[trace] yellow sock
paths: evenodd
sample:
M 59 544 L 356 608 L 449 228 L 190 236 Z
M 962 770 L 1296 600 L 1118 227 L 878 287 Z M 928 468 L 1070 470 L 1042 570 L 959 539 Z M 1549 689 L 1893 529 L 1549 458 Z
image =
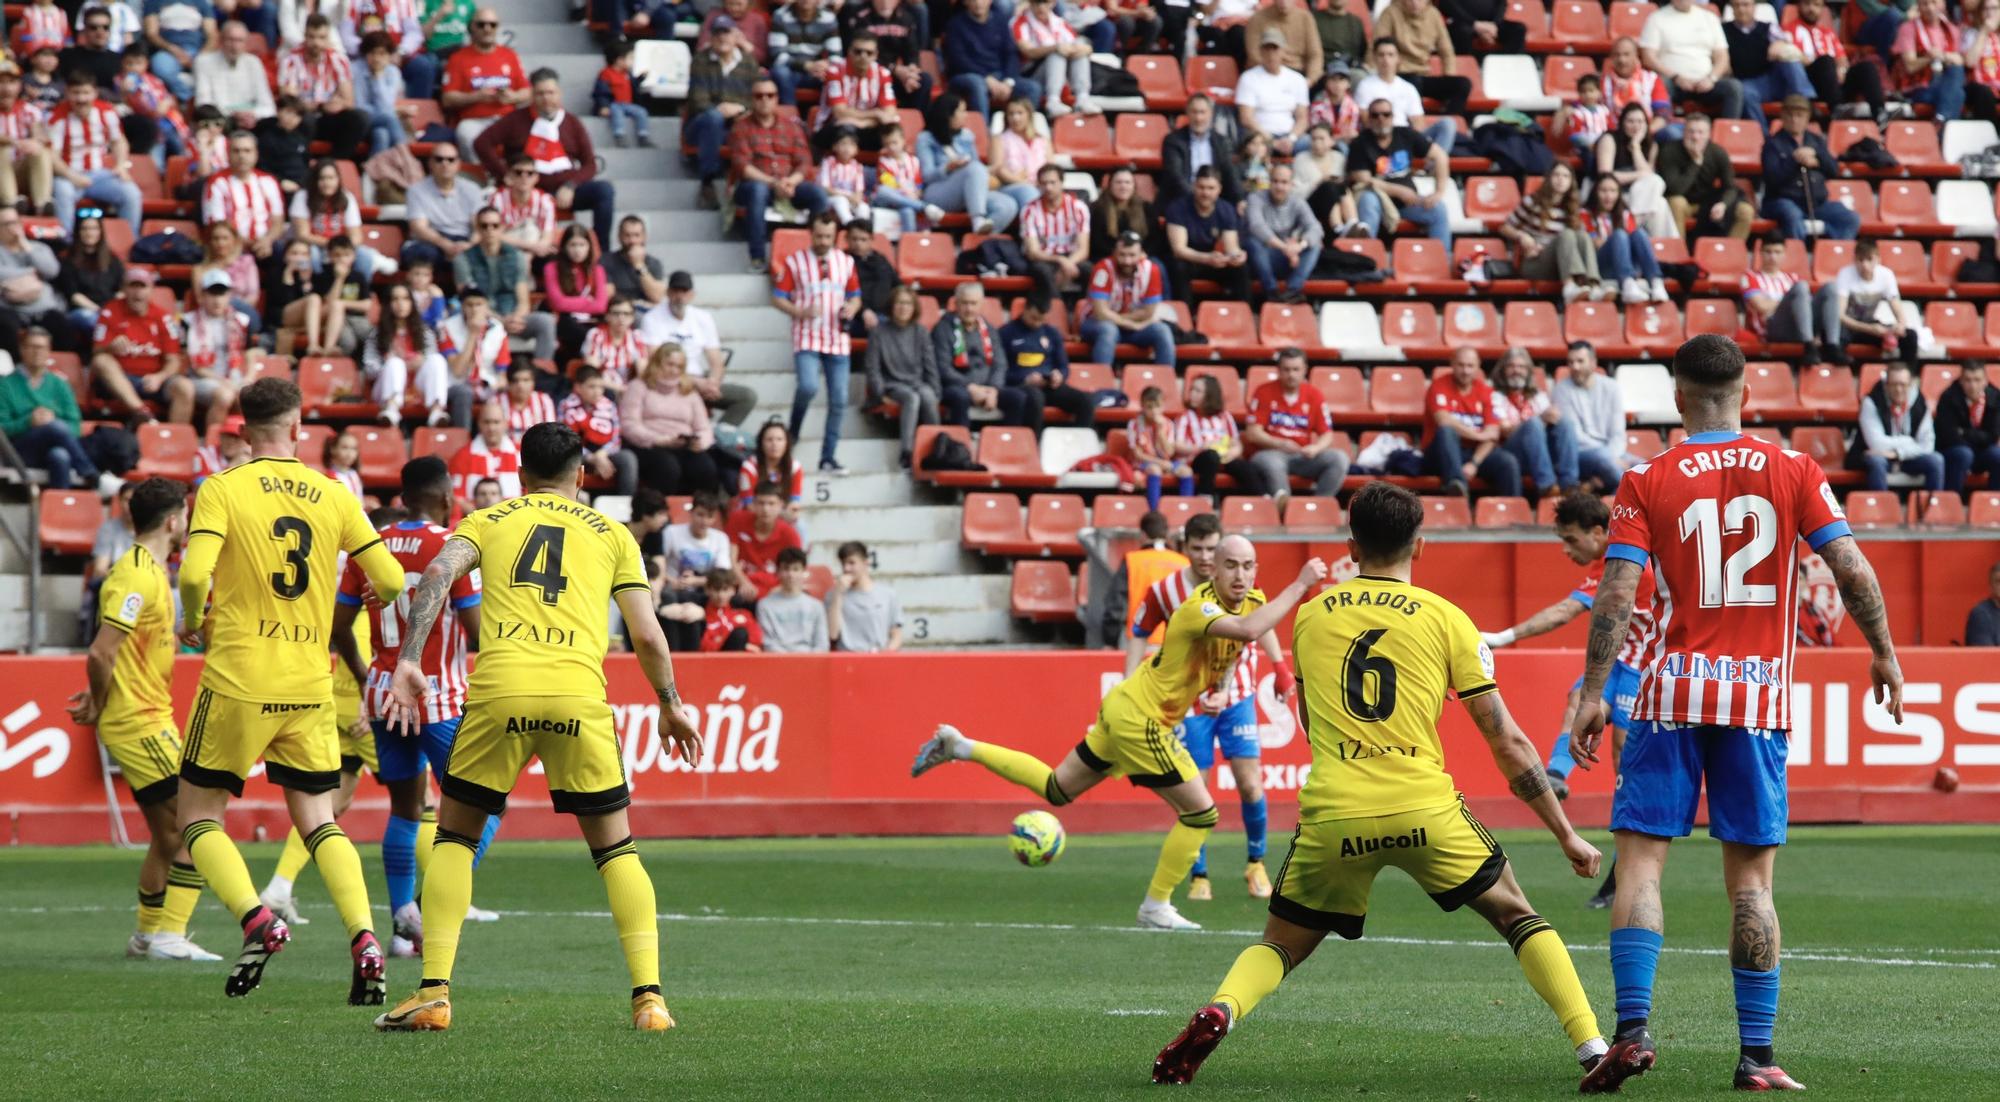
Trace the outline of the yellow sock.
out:
M 1508 930 L 1507 938 L 1529 983 L 1556 1014 L 1573 1045 L 1580 1045 L 1601 1035 L 1592 1009 L 1581 985 L 1566 947 L 1555 930 L 1538 915 L 1530 915 Z
M 193 865 L 175 861 L 170 867 L 159 929 L 163 932 L 184 935 L 201 893 L 203 885 L 202 878 Z
M 1233 1022 L 1242 1019 L 1260 1002 L 1277 988 L 1291 969 L 1292 963 L 1286 951 L 1273 943 L 1260 942 L 1244 950 L 1235 961 L 1211 1001 L 1225 1006 L 1230 1010 Z
M 351 939 L 372 928 L 372 915 L 361 863 L 357 852 L 351 842 L 336 823 L 329 822 L 313 830 L 305 842 Z
M 462 927 L 470 904 L 473 873 L 472 865 L 477 839 L 440 829 L 431 856 L 422 894 L 424 985 L 450 982 Z
M 1165 838 L 1147 896 L 1159 902 L 1169 901 L 1176 886 L 1186 878 L 1207 838 L 1219 819 L 1219 813 L 1213 805 L 1202 811 L 1183 814 Z
M 164 903 L 166 896 L 164 892 L 148 893 L 143 888 L 138 892 L 137 933 L 150 935 L 159 931 L 161 927 Z
M 212 888 L 219 899 L 240 922 L 260 904 L 257 891 L 239 851 L 215 820 L 204 820 L 189 823 L 183 834 L 184 843 L 192 861 L 202 877 Z
M 989 743 L 973 743 L 970 760 L 981 765 L 997 776 L 1028 789 L 1058 805 L 1069 802 L 1067 797 L 1058 798 L 1059 794 L 1054 787 L 1052 768 L 1031 755 Z
M 273 875 L 274 879 L 284 881 L 287 886 L 296 881 L 310 860 L 312 855 L 295 827 L 288 832 L 284 847 Z
M 650 987 L 657 990 L 660 982 L 658 922 L 654 887 L 639 858 L 633 840 L 629 838 L 591 854 L 603 879 L 633 988 Z
M 420 816 L 416 844 L 416 860 L 420 879 L 426 873 L 437 834 L 437 813 L 435 808 L 423 810 Z

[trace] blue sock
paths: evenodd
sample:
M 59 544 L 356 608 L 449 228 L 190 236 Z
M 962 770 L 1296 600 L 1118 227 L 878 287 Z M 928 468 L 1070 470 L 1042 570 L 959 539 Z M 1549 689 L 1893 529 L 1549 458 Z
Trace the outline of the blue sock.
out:
M 1195 862 L 1190 872 L 1190 876 L 1207 876 L 1206 851 L 1205 843 L 1198 852 Z
M 1242 814 L 1247 841 L 1248 860 L 1261 861 L 1266 854 L 1268 816 L 1266 799 L 1262 797 L 1254 801 L 1242 801 Z
M 1146 476 L 1146 497 L 1150 511 L 1157 511 L 1162 493 L 1162 479 L 1159 474 L 1153 473 Z
M 1551 749 L 1547 764 L 1547 771 L 1565 777 L 1575 769 L 1576 762 L 1571 752 L 1571 736 L 1566 732 L 1557 737 Z
M 403 906 L 414 901 L 417 875 L 416 846 L 419 825 L 417 821 L 391 815 L 388 819 L 382 842 L 382 860 L 388 888 L 389 904 L 392 915 Z
M 1192 497 L 1195 493 L 1195 480 L 1191 475 L 1179 478 L 1178 489 L 1178 495 L 1184 497 Z
M 480 840 L 475 848 L 474 867 L 476 868 L 493 841 L 501 822 L 501 817 L 496 815 L 488 815 Z
M 1616 1017 L 1621 1024 L 1633 1020 L 1643 1021 L 1650 1016 L 1653 985 L 1663 938 L 1660 933 L 1636 927 L 1612 929 L 1609 938 L 1610 954 L 1616 992 Z
M 1770 1064 L 1773 1029 L 1779 1001 L 1780 970 L 1774 967 L 1771 971 L 1755 971 L 1732 967 L 1740 1044 L 1746 1053 L 1756 1050 L 1761 1064 Z

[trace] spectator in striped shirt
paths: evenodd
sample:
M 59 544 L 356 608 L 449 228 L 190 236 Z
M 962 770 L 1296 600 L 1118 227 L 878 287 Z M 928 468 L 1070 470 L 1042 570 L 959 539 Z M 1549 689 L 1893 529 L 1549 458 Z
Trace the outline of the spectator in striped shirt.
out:
M 367 114 L 356 109 L 351 65 L 337 42 L 330 20 L 318 12 L 306 20 L 304 40 L 300 46 L 281 55 L 278 67 L 278 93 L 296 96 L 308 111 L 307 123 L 313 139 L 330 142 L 337 156 L 352 156 L 367 139 L 372 121 Z
M 1062 168 L 1052 163 L 1044 163 L 1035 175 L 1039 198 L 1025 207 L 1020 215 L 1019 235 L 1038 293 L 1046 300 L 1080 284 L 1089 267 L 1090 211 L 1082 200 L 1064 191 Z
M 129 149 L 114 107 L 98 98 L 98 83 L 88 71 L 71 72 L 63 101 L 49 117 L 47 127 L 55 157 L 52 199 L 59 226 L 73 227 L 78 201 L 84 198 L 114 211 L 127 220 L 136 236 L 143 211 L 141 191 L 131 177 Z
M 1826 0 L 1799 0 L 1793 6 L 1794 22 L 1781 28 L 1798 50 L 1808 78 L 1815 91 L 1815 98 L 1835 107 L 1835 117 L 1874 118 L 1880 124 L 1886 122 L 1883 70 L 1873 59 L 1852 59 L 1836 30 L 1825 25 Z
M 1591 154 L 1597 140 L 1610 129 L 1615 111 L 1604 99 L 1602 81 L 1597 75 L 1586 73 L 1577 79 L 1577 99 L 1574 103 L 1567 102 L 1558 110 L 1554 126 L 1556 133 L 1567 140 L 1573 152 L 1587 156 Z
M 36 212 L 46 209 L 52 197 L 53 159 L 41 109 L 22 97 L 22 73 L 12 59 L 0 58 L 0 163 L 0 206 L 12 207 L 24 196 Z
M 615 393 L 621 391 L 647 355 L 648 347 L 635 327 L 636 311 L 632 302 L 622 296 L 613 296 L 604 314 L 604 323 L 592 329 L 583 342 L 580 356 L 588 368 L 599 373 L 603 386 Z
M 1150 362 L 1170 364 L 1175 362 L 1174 332 L 1165 321 L 1163 275 L 1159 264 L 1145 254 L 1145 237 L 1130 229 L 1120 234 L 1111 256 L 1099 261 L 1092 271 L 1087 292 L 1088 312 L 1079 325 L 1079 335 L 1091 346 L 1091 362 L 1112 364 L 1120 343 L 1136 344 L 1150 349 Z
M 114 87 L 128 113 L 123 124 L 135 153 L 150 153 L 163 174 L 168 157 L 187 153 L 189 129 L 174 93 L 163 80 L 147 71 L 149 58 L 144 46 L 135 44 L 123 52 L 124 67 Z
M 583 439 L 583 461 L 588 471 L 597 478 L 611 481 L 613 495 L 630 496 L 637 487 L 638 458 L 621 446 L 621 424 L 617 405 L 606 393 L 604 376 L 596 368 L 586 365 L 578 370 L 573 381 L 573 389 L 558 409 L 558 419 Z
M 790 4 L 780 7 L 773 17 L 769 43 L 771 51 L 770 73 L 779 88 L 781 103 L 796 104 L 796 90 L 801 87 L 818 88 L 826 77 L 832 61 L 842 53 L 839 25 L 833 12 L 823 9 L 820 0 L 793 0 Z
M 829 397 L 819 468 L 821 474 L 840 475 L 847 473 L 836 457 L 841 421 L 846 411 L 851 363 L 851 342 L 845 326 L 861 309 L 859 285 L 852 258 L 835 247 L 839 224 L 830 210 L 815 215 L 809 228 L 809 247 L 787 256 L 774 280 L 772 303 L 792 320 L 792 343 L 796 382 L 788 428 L 795 439 L 800 435 L 811 403 L 824 376 Z
M 1194 473 L 1197 493 L 1212 497 L 1219 506 L 1221 496 L 1217 487 L 1218 474 L 1227 474 L 1234 480 L 1236 492 L 1253 496 L 1268 495 L 1264 473 L 1245 456 L 1243 442 L 1233 415 L 1225 408 L 1221 385 L 1214 377 L 1195 376 L 1189 383 L 1186 408 L 1176 422 L 1176 445 L 1178 455 L 1186 458 Z
M 872 222 L 872 212 L 868 204 L 868 168 L 857 160 L 859 149 L 858 133 L 851 126 L 840 126 L 833 137 L 831 155 L 819 163 L 818 182 L 828 196 L 832 212 L 838 224 L 859 220 Z
M 875 36 L 863 30 L 847 39 L 846 57 L 830 66 L 825 76 L 820 103 L 814 117 L 813 146 L 818 149 L 828 148 L 844 127 L 854 129 L 861 148 L 879 149 L 880 130 L 900 126 L 894 75 L 876 60 L 881 49 Z
M 923 200 L 924 178 L 920 159 L 907 148 L 908 138 L 899 125 L 881 130 L 881 147 L 872 182 L 872 201 L 875 206 L 897 211 L 902 231 L 907 232 L 917 230 L 920 212 L 934 229 L 946 214 L 942 209 Z
M 536 425 L 557 420 L 557 411 L 553 398 L 538 388 L 541 374 L 531 363 L 515 362 L 508 368 L 506 388 L 494 401 L 507 417 L 508 430 L 517 443 L 528 430 Z
M 274 245 L 291 228 L 286 218 L 286 202 L 276 179 L 258 169 L 258 144 L 255 136 L 247 131 L 238 131 L 229 138 L 229 171 L 211 178 L 204 189 L 202 217 L 207 224 L 226 223 L 234 229 L 248 250 L 260 258 L 269 258 Z M 338 170 L 329 165 L 336 190 L 340 183 Z M 336 232 L 348 232 L 343 224 Z
M 503 239 L 531 257 L 542 261 L 551 257 L 557 252 L 558 238 L 555 204 L 552 199 L 537 187 L 539 176 L 533 157 L 515 156 L 509 163 L 503 186 L 496 189 L 489 202 L 500 213 L 503 225 Z
M 1831 281 L 1821 288 L 1817 304 L 1808 283 L 1784 271 L 1788 243 L 1782 235 L 1774 234 L 1758 242 L 1758 268 L 1745 274 L 1742 294 L 1746 324 L 1767 342 L 1804 342 L 1805 350 L 1801 363 L 1821 363 L 1821 352 L 1815 324 L 1816 315 L 1824 309 L 1833 287 Z
M 1044 111 L 1051 119 L 1065 115 L 1072 109 L 1062 99 L 1065 86 L 1073 90 L 1077 111 L 1086 114 L 1101 114 L 1103 109 L 1091 96 L 1090 43 L 1077 35 L 1056 11 L 1053 0 L 1029 0 L 1024 8 L 1015 14 L 1010 26 L 1023 61 L 1023 69 L 1038 73 L 1044 96 Z
M 1498 231 L 1500 236 L 1514 245 L 1523 276 L 1532 280 L 1560 280 L 1565 304 L 1587 295 L 1594 302 L 1610 296 L 1616 288 L 1600 279 L 1596 252 L 1581 224 L 1580 200 L 1573 170 L 1566 162 L 1557 161 L 1538 188 L 1511 212 Z

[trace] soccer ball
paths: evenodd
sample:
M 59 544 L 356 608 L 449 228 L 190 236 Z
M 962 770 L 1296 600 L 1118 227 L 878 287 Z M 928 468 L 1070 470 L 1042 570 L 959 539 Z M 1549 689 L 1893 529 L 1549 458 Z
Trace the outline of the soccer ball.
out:
M 1046 810 L 1032 810 L 1021 814 L 1014 819 L 1009 841 L 1014 856 L 1023 865 L 1039 867 L 1051 864 L 1062 854 L 1067 840 L 1064 830 L 1058 819 Z

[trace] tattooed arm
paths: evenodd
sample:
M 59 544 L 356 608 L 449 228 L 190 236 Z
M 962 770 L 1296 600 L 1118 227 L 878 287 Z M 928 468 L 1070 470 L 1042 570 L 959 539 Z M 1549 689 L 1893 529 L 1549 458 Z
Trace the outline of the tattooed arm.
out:
M 1602 697 L 1614 661 L 1627 632 L 1638 584 L 1644 569 L 1640 564 L 1621 558 L 1607 558 L 1594 601 L 1587 640 L 1587 658 L 1579 705 L 1572 722 L 1572 751 L 1585 769 L 1598 760 L 1596 750 L 1608 718 Z
M 403 637 L 399 659 L 392 683 L 392 693 L 396 714 L 386 720 L 391 727 L 402 726 L 413 735 L 421 724 L 422 704 L 430 689 L 419 660 L 430 634 L 455 582 L 479 564 L 479 550 L 464 539 L 447 539 L 443 547 L 431 561 L 411 596 L 408 623 Z
M 1835 577 L 1841 598 L 1849 618 L 1864 635 L 1873 654 L 1870 673 L 1874 700 L 1883 704 L 1900 725 L 1903 717 L 1902 698 L 1903 681 L 1886 617 L 1886 605 L 1876 576 L 1870 564 L 1851 536 L 1841 536 L 1822 546 L 1818 552 Z
M 1496 765 L 1509 780 L 1510 791 L 1533 809 L 1560 845 L 1579 877 L 1595 877 L 1601 854 L 1574 831 L 1552 789 L 1536 749 L 1509 714 L 1497 689 L 1461 702 L 1485 738 Z

